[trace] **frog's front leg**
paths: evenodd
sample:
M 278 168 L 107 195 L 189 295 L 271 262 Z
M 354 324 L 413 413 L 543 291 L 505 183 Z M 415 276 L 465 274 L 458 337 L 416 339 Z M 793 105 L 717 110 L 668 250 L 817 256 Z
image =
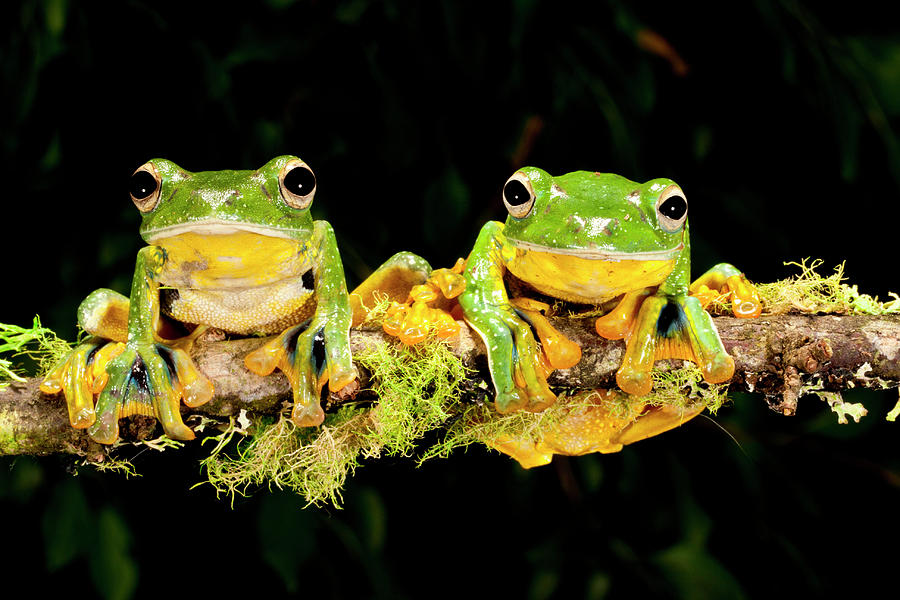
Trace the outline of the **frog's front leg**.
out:
M 267 375 L 277 368 L 285 374 L 291 384 L 294 403 L 291 418 L 299 426 L 318 426 L 324 421 L 324 412 L 320 403 L 321 392 L 326 382 L 331 392 L 339 392 L 357 381 L 358 373 L 352 361 L 349 337 L 352 314 L 343 269 L 332 227 L 326 222 L 316 220 L 312 246 L 314 286 L 316 297 L 316 309 L 312 318 L 305 323 L 291 327 L 245 357 L 245 367 L 260 375 Z
M 465 274 L 466 287 L 459 299 L 466 320 L 484 341 L 491 375 L 495 386 L 497 410 L 504 413 L 520 409 L 541 411 L 557 399 L 548 386 L 541 356 L 541 350 L 529 325 L 510 303 L 504 283 L 505 267 L 501 254 L 503 226 L 500 222 L 488 222 L 482 229 L 467 263 Z
M 105 371 L 108 378 L 99 394 L 96 407 L 96 420 L 88 429 L 89 435 L 98 443 L 111 444 L 118 439 L 118 419 L 135 414 L 153 416 L 160 421 L 166 434 L 174 439 L 187 440 L 195 438 L 193 432 L 183 423 L 180 413 L 180 401 L 191 407 L 202 405 L 212 397 L 213 389 L 208 379 L 198 371 L 188 353 L 193 336 L 179 340 L 166 340 L 160 337 L 159 278 L 166 260 L 165 252 L 160 247 L 150 246 L 139 250 L 128 308 L 127 340 L 119 353 L 106 364 Z

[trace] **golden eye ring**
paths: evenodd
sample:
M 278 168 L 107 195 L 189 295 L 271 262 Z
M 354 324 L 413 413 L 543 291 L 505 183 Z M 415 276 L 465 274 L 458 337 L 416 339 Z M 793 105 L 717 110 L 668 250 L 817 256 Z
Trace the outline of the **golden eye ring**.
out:
M 666 231 L 670 233 L 674 233 L 681 229 L 686 221 L 688 212 L 688 204 L 683 192 L 679 186 L 672 184 L 665 188 L 660 194 L 656 203 L 656 209 L 658 221 L 661 227 Z
M 531 211 L 534 205 L 536 196 L 530 179 L 520 171 L 513 174 L 506 182 L 503 189 L 503 200 L 509 214 L 515 218 L 521 219 L 526 217 Z
M 130 193 L 131 199 L 135 205 L 143 214 L 152 211 L 157 205 L 160 199 L 161 187 L 161 178 L 155 166 L 152 162 L 147 162 L 136 170 L 131 177 L 131 182 Z
M 315 175 L 309 166 L 300 159 L 293 159 L 284 165 L 279 175 L 279 186 L 282 198 L 290 206 L 297 209 L 305 209 L 311 204 L 315 194 L 317 184 Z

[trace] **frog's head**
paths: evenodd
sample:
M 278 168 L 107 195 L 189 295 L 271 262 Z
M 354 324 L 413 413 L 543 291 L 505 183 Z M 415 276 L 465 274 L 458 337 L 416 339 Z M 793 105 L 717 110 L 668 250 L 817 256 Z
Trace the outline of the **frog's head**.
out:
M 503 188 L 503 198 L 509 214 L 504 231 L 506 238 L 516 246 L 560 254 L 570 254 L 587 258 L 650 260 L 674 258 L 685 247 L 687 222 L 687 202 L 679 186 L 669 179 L 656 179 L 640 184 L 617 175 L 580 171 L 554 177 L 539 168 L 526 167 L 513 174 Z
M 165 159 L 152 159 L 136 170 L 132 177 L 131 198 L 142 214 L 141 235 L 148 243 L 187 232 L 212 235 L 242 231 L 293 239 L 306 239 L 312 235 L 313 221 L 309 211 L 316 189 L 316 177 L 305 162 L 294 156 L 279 156 L 256 171 L 211 171 L 192 173 Z

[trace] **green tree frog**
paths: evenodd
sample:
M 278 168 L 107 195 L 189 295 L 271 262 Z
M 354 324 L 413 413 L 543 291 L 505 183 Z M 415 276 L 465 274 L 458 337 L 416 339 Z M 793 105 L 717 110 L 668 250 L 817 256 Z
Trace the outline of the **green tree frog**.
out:
M 106 289 L 94 291 L 79 305 L 78 324 L 94 337 L 79 346 L 43 380 L 42 390 L 49 393 L 64 391 L 72 427 L 86 428 L 95 441 L 109 445 L 118 439 L 118 419 L 137 413 L 158 418 L 168 436 L 185 441 L 195 436 L 180 416 L 180 401 L 193 408 L 212 398 L 213 384 L 197 369 L 188 353 L 192 342 L 208 326 L 236 334 L 279 334 L 245 359 L 246 367 L 264 376 L 279 367 L 288 377 L 293 391 L 292 419 L 300 426 L 320 425 L 324 417 L 319 395 L 326 382 L 331 391 L 351 389 L 358 376 L 350 352 L 349 331 L 352 317 L 342 264 L 332 228 L 326 221 L 313 221 L 309 210 L 316 191 L 316 177 L 306 162 L 294 156 L 279 156 L 255 171 L 188 172 L 169 160 L 153 159 L 134 171 L 131 182 L 131 198 L 143 218 L 140 233 L 148 245 L 138 252 L 130 298 Z
M 496 407 L 502 412 L 518 409 L 539 410 L 556 400 L 546 383 L 546 374 L 531 325 L 540 333 L 544 325 L 539 312 L 508 297 L 507 284 L 518 293 L 527 290 L 574 303 L 609 306 L 610 311 L 595 322 L 599 335 L 611 339 L 626 339 L 626 353 L 615 378 L 620 388 L 629 394 L 644 395 L 652 389 L 650 373 L 654 361 L 666 358 L 690 359 L 699 365 L 707 382 L 723 382 L 733 377 L 734 361 L 725 351 L 712 320 L 697 297 L 690 295 L 690 247 L 685 194 L 673 180 L 659 178 L 640 184 L 614 174 L 579 171 L 556 177 L 530 166 L 514 173 L 503 187 L 503 200 L 509 214 L 505 224 L 490 221 L 482 228 L 465 268 L 466 289 L 458 298 L 467 323 L 484 339 L 496 392 Z M 734 266 L 720 263 L 695 282 L 695 289 L 715 287 L 731 292 L 735 315 L 758 316 L 761 307 L 753 289 Z M 551 368 L 569 367 L 580 359 L 580 351 L 567 349 L 556 357 L 548 353 Z
M 725 350 L 711 318 L 704 308 L 711 295 L 726 294 L 736 316 L 751 317 L 759 315 L 762 307 L 754 288 L 735 267 L 724 263 L 715 266 L 690 286 L 690 247 L 685 194 L 674 181 L 662 178 L 638 184 L 619 175 L 581 171 L 555 177 L 540 169 L 527 166 L 514 173 L 503 187 L 503 200 L 509 215 L 505 224 L 493 220 L 484 225 L 467 260 L 453 269 L 465 280 L 455 286 L 463 319 L 483 338 L 495 391 L 495 406 L 501 413 L 521 409 L 540 411 L 556 400 L 545 378 L 554 369 L 571 367 L 581 359 L 581 348 L 557 332 L 545 317 L 550 304 L 535 300 L 535 296 L 600 307 L 604 314 L 596 320 L 596 330 L 603 338 L 626 340 L 625 357 L 616 375 L 617 385 L 628 394 L 643 396 L 652 389 L 651 370 L 656 359 L 675 358 L 696 361 L 708 382 L 725 382 L 732 377 L 735 363 Z M 411 295 L 412 307 L 390 312 L 384 329 L 415 341 L 430 318 L 422 300 Z M 418 294 L 429 300 L 447 284 L 429 281 L 430 289 Z M 673 426 L 670 415 L 658 418 L 660 432 Z

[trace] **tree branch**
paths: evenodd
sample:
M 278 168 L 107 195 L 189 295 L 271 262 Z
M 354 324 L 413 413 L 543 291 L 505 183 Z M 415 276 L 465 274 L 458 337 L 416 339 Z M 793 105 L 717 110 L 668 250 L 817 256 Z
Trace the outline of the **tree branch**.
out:
M 736 371 L 728 389 L 762 393 L 772 409 L 788 415 L 795 413 L 803 387 L 811 385 L 829 392 L 855 387 L 897 387 L 900 382 L 900 316 L 779 315 L 747 320 L 716 316 L 715 321 L 726 349 L 735 359 Z M 71 453 L 102 461 L 105 451 L 82 431 L 70 428 L 63 397 L 48 396 L 38 391 L 39 379 L 33 378 L 23 383 L 13 383 L 0 392 L 0 455 Z M 292 397 L 286 379 L 279 373 L 260 378 L 243 367 L 243 356 L 265 341 L 259 338 L 228 341 L 199 341 L 193 354 L 199 368 L 215 383 L 215 396 L 207 405 L 183 412 L 223 418 L 238 415 L 242 409 L 254 414 L 277 414 Z M 624 343 L 601 339 L 593 330 L 593 319 L 558 319 L 554 324 L 584 349 L 581 363 L 570 369 L 554 372 L 548 380 L 555 389 L 584 389 L 615 386 L 614 376 L 624 353 Z M 476 369 L 475 378 L 488 379 L 486 360 L 481 341 L 464 326 L 451 347 L 466 365 Z M 379 331 L 354 330 L 350 336 L 355 354 L 372 344 L 397 343 Z M 366 388 L 368 374 L 363 372 L 361 384 Z

